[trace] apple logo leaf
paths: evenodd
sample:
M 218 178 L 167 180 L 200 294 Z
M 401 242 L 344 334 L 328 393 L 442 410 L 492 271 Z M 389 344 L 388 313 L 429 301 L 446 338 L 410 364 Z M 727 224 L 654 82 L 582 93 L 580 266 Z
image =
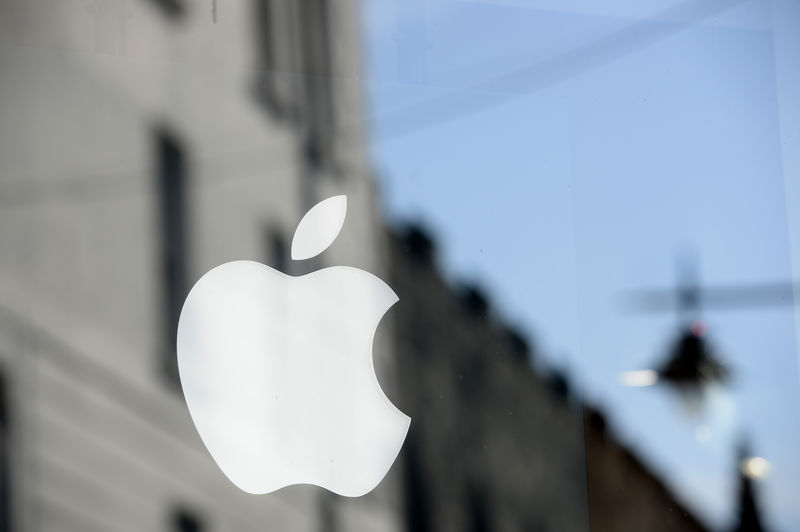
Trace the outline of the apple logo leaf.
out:
M 345 219 L 347 203 L 345 194 L 323 200 L 309 210 L 301 220 L 298 225 L 293 238 L 290 257 L 294 260 L 303 260 L 311 258 L 321 253 L 331 245 L 341 230 Z

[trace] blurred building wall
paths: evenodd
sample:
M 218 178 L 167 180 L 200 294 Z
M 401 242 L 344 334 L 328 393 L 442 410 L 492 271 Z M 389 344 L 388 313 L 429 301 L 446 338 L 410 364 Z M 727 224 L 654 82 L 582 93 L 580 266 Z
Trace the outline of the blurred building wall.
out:
M 659 477 L 628 448 L 619 441 L 608 426 L 603 414 L 590 407 L 584 407 L 587 477 L 589 497 L 591 531 L 596 532 L 612 532 L 620 530 L 638 530 L 703 532 L 708 529 L 683 505 L 677 500 Z
M 391 283 L 402 296 L 393 314 L 398 365 L 399 407 L 413 419 L 401 461 L 404 471 L 406 525 L 409 532 L 446 531 L 616 532 L 627 531 L 671 532 L 707 530 L 681 504 L 651 470 L 617 439 L 599 411 L 583 404 L 578 394 L 572 392 L 565 376 L 546 366 L 528 340 L 493 314 L 488 296 L 475 286 L 454 286 L 442 277 L 436 261 L 436 249 L 429 235 L 417 226 L 397 229 L 392 236 Z
M 0 369 L 4 391 L 1 449 L 10 468 L 10 502 L 5 509 L 15 531 L 300 530 L 398 530 L 399 501 L 391 478 L 362 500 L 342 499 L 310 486 L 291 487 L 268 496 L 252 496 L 238 490 L 223 475 L 204 448 L 191 421 L 175 377 L 174 326 L 187 289 L 208 269 L 234 259 L 263 261 L 294 273 L 325 264 L 351 264 L 381 276 L 384 272 L 373 187 L 366 168 L 359 58 L 361 53 L 355 0 L 242 1 L 158 0 L 3 0 L 0 4 Z M 287 258 L 294 227 L 308 208 L 321 198 L 344 193 L 348 196 L 347 222 L 335 245 L 313 264 L 290 265 Z M 390 345 L 375 345 L 376 366 L 390 376 Z

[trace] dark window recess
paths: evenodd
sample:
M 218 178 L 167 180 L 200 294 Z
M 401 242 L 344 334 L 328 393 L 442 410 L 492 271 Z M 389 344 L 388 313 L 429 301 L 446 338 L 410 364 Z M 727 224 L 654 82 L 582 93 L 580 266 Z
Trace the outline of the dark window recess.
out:
M 297 7 L 294 3 L 280 0 L 250 0 L 252 8 L 252 24 L 255 62 L 251 88 L 255 100 L 277 119 L 295 119 L 297 112 L 299 80 L 297 63 L 299 59 L 297 52 Z
M 199 518 L 186 510 L 179 510 L 174 514 L 173 521 L 173 525 L 172 529 L 176 532 L 201 532 L 205 530 Z
M 289 256 L 286 241 L 280 232 L 276 230 L 268 231 L 267 242 L 267 252 L 266 263 L 275 269 L 288 274 L 289 260 Z
M 484 494 L 479 489 L 473 489 L 470 494 L 468 507 L 470 514 L 470 523 L 469 530 L 472 532 L 489 532 L 491 528 L 489 505 Z
M 171 19 L 178 20 L 182 18 L 186 13 L 186 6 L 184 0 L 148 0 L 153 4 L 163 13 Z
M 9 414 L 7 406 L 7 399 L 5 381 L 0 373 L 0 532 L 10 532 L 12 525 L 11 521 L 12 517 L 11 484 L 11 448 L 9 420 Z
M 251 0 L 255 51 L 255 73 L 252 84 L 255 99 L 276 117 L 297 120 L 301 129 L 303 155 L 309 167 L 316 170 L 333 163 L 334 114 L 332 76 L 332 48 L 328 0 L 297 0 L 290 2 L 275 0 Z
M 162 129 L 156 133 L 156 175 L 159 198 L 161 267 L 163 300 L 164 354 L 165 369 L 169 378 L 177 378 L 177 367 L 175 353 L 176 332 L 181 309 L 187 292 L 187 238 L 186 205 L 187 165 L 184 150 L 176 137 L 169 131 Z
M 298 4 L 301 21 L 300 25 L 305 101 L 304 112 L 306 136 L 304 145 L 306 159 L 311 167 L 318 168 L 332 163 L 333 149 L 333 89 L 331 81 L 332 71 L 332 58 L 329 51 L 332 49 L 328 0 L 300 0 Z
M 419 451 L 420 447 L 413 424 L 405 443 L 404 454 L 402 458 L 404 469 L 404 495 L 406 530 L 410 532 L 427 532 L 432 530 L 431 501 L 429 500 L 428 483 L 425 473 L 425 468 Z
M 320 524 L 319 531 L 322 532 L 335 532 L 338 530 L 335 507 L 335 495 L 329 492 L 320 492 L 319 507 Z
M 276 43 L 274 37 L 275 11 L 272 0 L 254 0 L 254 15 L 253 19 L 255 26 L 254 30 L 256 43 L 256 55 L 259 66 L 268 70 L 275 70 L 277 66 L 277 54 Z
M 256 74 L 253 81 L 253 89 L 256 99 L 277 116 L 282 113 L 276 86 L 274 82 L 278 63 L 277 51 L 274 33 L 276 13 L 272 0 L 253 0 L 253 28 L 256 54 Z

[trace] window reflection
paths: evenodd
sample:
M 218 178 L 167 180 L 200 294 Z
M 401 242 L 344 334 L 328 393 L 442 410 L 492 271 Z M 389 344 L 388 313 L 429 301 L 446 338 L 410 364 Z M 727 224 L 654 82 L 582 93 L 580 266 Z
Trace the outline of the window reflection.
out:
M 411 0 L 399 2 L 111 0 L 95 1 L 9 0 L 0 3 L 0 460 L 0 532 L 60 530 L 210 530 L 551 531 L 796 530 L 800 523 L 794 500 L 800 479 L 797 352 L 798 247 L 796 173 L 798 9 L 789 2 L 730 1 L 617 3 Z M 229 483 L 201 443 L 181 394 L 176 392 L 175 333 L 187 292 L 203 273 L 224 262 L 255 259 L 293 277 L 338 264 L 363 268 L 387 282 L 400 298 L 379 324 L 372 357 L 382 390 L 413 422 L 397 461 L 377 489 L 361 498 L 344 498 L 305 484 L 255 498 Z M 291 261 L 288 232 L 319 199 L 346 193 L 349 212 L 341 237 L 319 259 Z

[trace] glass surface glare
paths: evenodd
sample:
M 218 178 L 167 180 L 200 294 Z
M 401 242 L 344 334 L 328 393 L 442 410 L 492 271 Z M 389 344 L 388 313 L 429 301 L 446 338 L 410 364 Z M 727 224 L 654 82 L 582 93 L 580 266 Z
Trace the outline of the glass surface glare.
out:
M 1 0 L 0 5 L 0 532 L 172 531 L 579 532 L 791 532 L 800 528 L 800 2 L 793 0 Z
M 423 1 L 404 4 L 366 3 L 374 148 L 390 220 L 421 220 L 439 236 L 441 261 L 450 278 L 478 279 L 491 295 L 496 311 L 534 336 L 542 364 L 565 368 L 587 404 L 601 406 L 615 435 L 706 527 L 731 530 L 739 519 L 738 448 L 745 443 L 753 453 L 763 453 L 774 467 L 753 488 L 765 529 L 790 530 L 800 527 L 800 516 L 791 500 L 797 498 L 800 438 L 796 313 L 799 241 L 797 237 L 798 129 L 797 6 L 789 2 L 487 2 Z M 620 515 L 612 530 L 636 530 L 632 522 L 624 523 L 625 507 L 609 508 L 595 479 L 610 478 L 605 458 L 592 451 L 586 431 L 591 526 L 605 531 L 604 513 Z M 684 362 L 695 355 L 678 347 L 689 330 L 703 338 L 701 375 L 727 375 L 719 385 L 688 386 L 691 364 L 665 366 L 681 351 Z M 657 313 L 645 295 L 657 291 L 669 298 Z M 702 317 L 703 332 L 689 324 Z M 684 299 L 698 293 L 696 304 Z

